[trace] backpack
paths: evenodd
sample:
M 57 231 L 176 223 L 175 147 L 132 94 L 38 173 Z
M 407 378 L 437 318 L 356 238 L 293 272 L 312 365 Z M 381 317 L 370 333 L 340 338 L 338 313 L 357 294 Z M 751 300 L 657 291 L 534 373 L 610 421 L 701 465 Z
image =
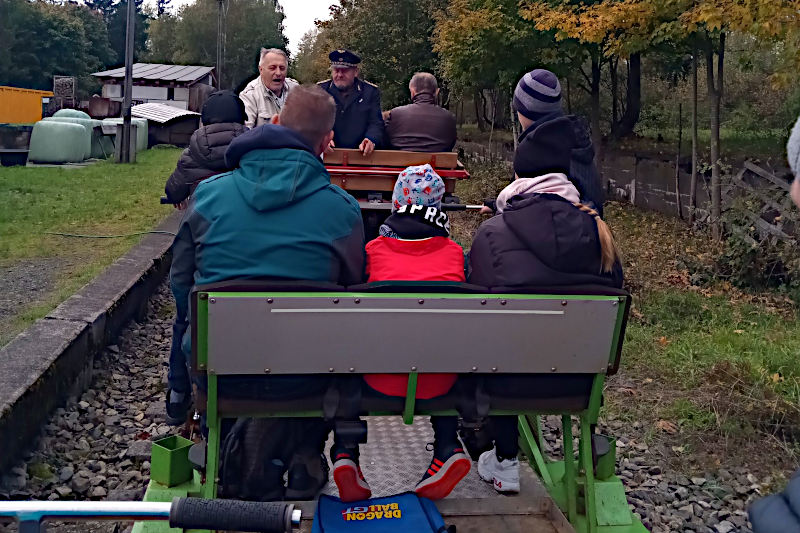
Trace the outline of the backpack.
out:
M 335 497 L 327 495 L 320 495 L 312 528 L 313 533 L 455 533 L 455 526 L 447 527 L 441 515 L 433 502 L 425 498 L 420 498 L 413 491 L 396 495 L 346 503 Z

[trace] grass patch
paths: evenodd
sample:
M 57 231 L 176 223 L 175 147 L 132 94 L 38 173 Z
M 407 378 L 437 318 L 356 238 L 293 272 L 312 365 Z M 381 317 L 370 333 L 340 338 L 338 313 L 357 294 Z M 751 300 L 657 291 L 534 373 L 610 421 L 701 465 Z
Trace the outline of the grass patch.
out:
M 0 168 L 0 243 L 0 266 L 10 266 L 22 260 L 57 258 L 60 265 L 53 290 L 37 301 L 31 302 L 11 318 L 0 323 L 0 346 L 31 322 L 42 316 L 92 278 L 142 238 L 137 236 L 114 239 L 85 239 L 47 235 L 46 232 L 89 234 L 126 234 L 153 229 L 173 208 L 158 203 L 166 179 L 175 167 L 180 149 L 170 148 L 150 150 L 137 154 L 137 164 L 121 165 L 106 161 L 80 168 L 18 167 Z
M 788 132 L 784 129 L 743 130 L 723 127 L 720 131 L 720 140 L 722 147 L 723 157 L 782 157 L 784 153 Z M 678 128 L 664 128 L 642 127 L 637 129 L 637 134 L 644 138 L 654 148 L 665 149 L 669 151 L 675 151 L 678 137 Z M 701 153 L 707 154 L 710 149 L 711 129 L 698 129 L 698 142 Z M 691 131 L 690 126 L 683 128 L 681 148 L 684 155 L 691 154 Z M 620 145 L 624 146 L 626 141 L 622 140 Z

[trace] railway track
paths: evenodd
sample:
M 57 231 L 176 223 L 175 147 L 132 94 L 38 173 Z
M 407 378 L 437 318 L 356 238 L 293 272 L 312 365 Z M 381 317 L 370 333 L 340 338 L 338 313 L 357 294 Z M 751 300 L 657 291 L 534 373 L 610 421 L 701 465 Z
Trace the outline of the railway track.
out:
M 81 395 L 55 411 L 25 454 L 24 459 L 4 474 L 0 488 L 0 499 L 80 500 L 139 500 L 149 479 L 149 439 L 179 431 L 166 425 L 164 417 L 165 379 L 174 305 L 166 283 L 162 283 L 151 296 L 146 318 L 140 322 L 132 322 L 125 327 L 116 343 L 107 347 L 95 358 L 91 386 Z M 761 484 L 743 468 L 714 479 L 710 476 L 689 478 L 662 469 L 657 452 L 643 443 L 644 428 L 614 420 L 605 420 L 606 430 L 618 437 L 620 444 L 618 472 L 625 483 L 630 506 L 653 532 L 694 532 L 725 533 L 750 531 L 744 509 L 749 500 L 758 494 Z M 49 531 L 105 533 L 124 530 L 126 526 L 107 523 L 51 524 Z M 545 437 L 551 449 L 558 452 L 560 420 L 550 417 L 545 422 Z

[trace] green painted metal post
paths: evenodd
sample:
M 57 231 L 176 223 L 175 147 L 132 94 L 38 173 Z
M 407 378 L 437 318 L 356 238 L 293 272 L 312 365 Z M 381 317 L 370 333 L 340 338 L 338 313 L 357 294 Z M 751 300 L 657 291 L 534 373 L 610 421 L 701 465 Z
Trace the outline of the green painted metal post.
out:
M 536 439 L 531 430 L 531 426 L 526 415 L 519 415 L 518 420 L 518 425 L 520 437 L 523 441 L 523 449 L 530 452 L 530 457 L 534 462 L 535 468 L 545 486 L 550 490 L 553 485 L 553 480 L 547 465 L 541 446 L 542 438 Z M 536 428 L 539 429 L 539 420 L 537 415 L 536 420 Z
M 563 482 L 566 489 L 567 501 L 567 512 L 569 521 L 573 525 L 577 523 L 577 481 L 575 461 L 573 447 L 572 420 L 570 415 L 562 415 L 563 440 L 564 474 Z
M 221 428 L 221 420 L 218 413 L 218 407 L 217 396 L 218 392 L 217 383 L 217 376 L 212 374 L 208 374 L 207 379 L 208 388 L 207 393 L 207 408 L 206 412 L 208 431 L 206 470 L 206 481 L 203 487 L 203 498 L 212 499 L 216 498 L 219 469 L 220 438 Z
M 580 418 L 580 438 L 579 443 L 581 466 L 583 473 L 585 482 L 584 487 L 585 513 L 588 533 L 594 533 L 597 529 L 597 508 L 594 473 L 591 445 L 591 420 L 589 414 L 583 414 Z
M 417 385 L 417 380 L 418 376 L 417 372 L 411 372 L 408 376 L 408 383 L 404 409 L 403 416 L 403 420 L 405 424 L 409 425 L 413 424 L 413 420 L 415 412 L 415 405 Z

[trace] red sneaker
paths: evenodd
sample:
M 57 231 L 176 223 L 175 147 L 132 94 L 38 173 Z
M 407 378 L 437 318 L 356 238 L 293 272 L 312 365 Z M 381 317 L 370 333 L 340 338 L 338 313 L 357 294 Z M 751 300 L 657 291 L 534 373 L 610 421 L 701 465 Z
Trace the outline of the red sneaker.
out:
M 435 452 L 431 463 L 422 479 L 414 489 L 418 496 L 434 500 L 444 499 L 468 473 L 472 463 L 462 447 L 450 449 L 447 453 L 441 455 Z
M 356 458 L 351 453 L 343 452 L 336 455 L 333 466 L 333 475 L 334 481 L 338 489 L 340 499 L 344 502 L 350 502 L 368 499 L 372 496 L 370 487 L 364 477 Z

